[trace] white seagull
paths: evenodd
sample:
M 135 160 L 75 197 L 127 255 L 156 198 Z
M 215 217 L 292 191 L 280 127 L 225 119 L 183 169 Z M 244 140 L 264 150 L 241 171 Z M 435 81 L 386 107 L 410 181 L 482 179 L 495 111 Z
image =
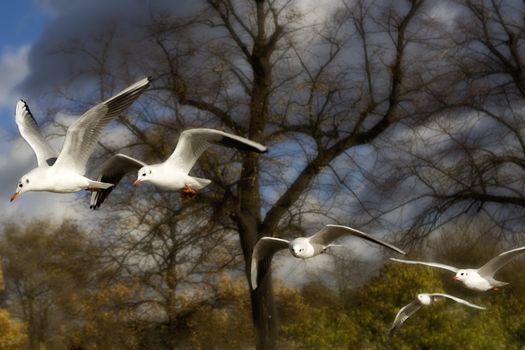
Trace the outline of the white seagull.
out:
M 290 252 L 294 257 L 304 259 L 313 257 L 325 252 L 330 247 L 335 245 L 330 244 L 340 237 L 347 235 L 355 236 L 378 244 L 402 254 L 406 254 L 402 250 L 392 245 L 351 227 L 329 224 L 313 235 L 309 237 L 302 237 L 296 238 L 290 241 L 283 239 L 271 237 L 262 237 L 256 244 L 252 252 L 251 267 L 251 287 L 255 290 L 265 276 L 267 271 L 270 267 L 272 258 L 275 253 L 281 250 L 288 248 Z
M 237 149 L 262 153 L 268 149 L 261 144 L 239 136 L 212 129 L 199 128 L 182 131 L 175 149 L 169 158 L 161 163 L 149 165 L 141 161 L 123 154 L 116 154 L 107 160 L 97 181 L 108 182 L 116 186 L 125 174 L 130 171 L 138 171 L 137 178 L 133 183 L 136 187 L 143 182 L 149 182 L 161 188 L 172 191 L 182 190 L 183 193 L 193 196 L 201 189 L 209 184 L 212 180 L 194 177 L 188 174 L 200 156 L 209 146 L 216 144 Z M 90 208 L 97 209 L 109 194 L 113 187 L 97 192 L 93 192 L 90 203 Z
M 149 78 L 144 78 L 107 100 L 98 104 L 87 111 L 68 128 L 63 146 L 59 156 L 51 147 L 42 134 L 26 103 L 21 99 L 16 105 L 16 121 L 21 135 L 31 147 L 36 155 L 38 166 L 20 178 L 17 187 L 10 200 L 14 200 L 21 194 L 28 191 L 45 191 L 63 193 L 75 192 L 83 190 L 98 191 L 112 186 L 113 184 L 94 181 L 83 176 L 86 170 L 86 164 L 96 145 L 102 130 L 111 120 L 120 114 L 139 97 L 142 92 L 149 86 L 150 82 Z
M 465 269 L 462 269 L 440 263 L 416 261 L 391 258 L 390 259 L 394 261 L 409 264 L 419 264 L 448 270 L 455 273 L 454 280 L 459 281 L 467 288 L 478 291 L 485 291 L 506 285 L 509 283 L 498 281 L 494 278 L 495 273 L 519 254 L 525 251 L 525 246 L 504 252 L 489 261 L 478 269 L 469 268 Z
M 395 318 L 389 332 L 389 335 L 392 335 L 399 330 L 403 323 L 424 305 L 426 306 L 430 305 L 439 300 L 447 298 L 455 301 L 455 302 L 463 304 L 473 308 L 484 310 L 487 308 L 479 306 L 457 297 L 450 295 L 442 293 L 422 293 L 417 295 L 416 299 L 411 302 L 400 309 Z

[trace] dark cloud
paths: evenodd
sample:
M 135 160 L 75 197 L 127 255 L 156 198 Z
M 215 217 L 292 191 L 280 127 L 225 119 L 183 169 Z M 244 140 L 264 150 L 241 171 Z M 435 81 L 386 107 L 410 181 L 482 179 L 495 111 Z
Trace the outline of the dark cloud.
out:
M 197 10 L 201 3 L 197 1 L 187 0 L 152 0 L 148 1 L 138 0 L 99 0 L 85 1 L 45 0 L 40 3 L 53 14 L 53 18 L 45 28 L 41 36 L 34 44 L 29 53 L 29 75 L 19 87 L 20 92 L 36 97 L 46 92 L 52 92 L 67 85 L 68 89 L 80 89 L 85 83 L 92 71 L 99 68 L 99 62 L 104 56 L 100 42 L 111 41 L 112 45 L 107 58 L 107 69 L 121 64 L 122 55 L 115 59 L 110 53 L 115 50 L 132 52 L 143 50 L 146 39 L 145 29 L 155 15 L 187 15 Z

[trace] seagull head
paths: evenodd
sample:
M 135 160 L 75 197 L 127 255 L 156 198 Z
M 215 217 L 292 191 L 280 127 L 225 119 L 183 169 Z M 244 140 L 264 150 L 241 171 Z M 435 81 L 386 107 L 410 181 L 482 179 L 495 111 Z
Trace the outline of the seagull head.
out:
M 426 305 L 430 305 L 432 301 L 430 296 L 428 294 L 422 293 L 417 295 L 417 298 L 421 304 Z
M 289 245 L 289 249 L 291 253 L 294 257 L 301 258 L 308 258 L 314 256 L 314 249 L 310 243 L 309 243 L 308 239 L 303 237 L 299 237 L 291 241 Z
M 454 280 L 459 281 L 464 281 L 469 278 L 469 270 L 465 269 L 459 269 L 456 274 L 453 278 Z
M 140 168 L 137 174 L 137 178 L 133 183 L 134 186 L 139 186 L 142 182 L 146 182 L 151 181 L 154 175 L 154 173 L 151 166 L 145 166 L 141 168 Z
M 11 195 L 10 200 L 10 202 L 14 201 L 19 195 L 27 191 L 29 191 L 33 189 L 33 175 L 32 177 L 30 172 L 20 178 L 17 184 L 17 186 L 15 192 Z

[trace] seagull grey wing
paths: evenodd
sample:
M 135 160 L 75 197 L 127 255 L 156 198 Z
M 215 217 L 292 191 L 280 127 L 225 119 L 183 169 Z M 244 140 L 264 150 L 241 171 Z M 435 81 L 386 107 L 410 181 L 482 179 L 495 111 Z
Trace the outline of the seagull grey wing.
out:
M 98 209 L 114 188 L 126 174 L 132 171 L 137 171 L 142 167 L 146 165 L 146 163 L 123 154 L 115 154 L 104 163 L 103 168 L 97 179 L 98 182 L 112 183 L 114 186 L 97 191 L 93 191 L 91 195 L 90 205 L 90 209 Z
M 19 100 L 16 106 L 16 121 L 20 134 L 33 150 L 37 158 L 38 166 L 52 165 L 56 159 L 57 153 L 50 145 L 44 137 L 26 102 L 22 100 Z
M 455 267 L 443 264 L 431 262 L 426 262 L 407 260 L 394 258 L 390 258 L 390 260 L 407 264 L 412 264 L 423 265 L 427 266 L 440 268 L 443 269 L 456 273 L 459 269 Z
M 450 295 L 443 293 L 430 293 L 429 296 L 434 300 L 437 298 L 447 298 L 455 301 L 455 302 L 463 304 L 473 308 L 485 310 L 486 308 L 469 302 L 463 299 Z
M 421 308 L 422 304 L 416 299 L 399 310 L 397 314 L 389 331 L 389 335 L 391 336 L 396 333 L 405 321 Z
M 62 150 L 55 164 L 58 167 L 66 167 L 80 174 L 84 174 L 86 169 L 86 164 L 94 149 L 100 136 L 102 129 L 113 119 L 119 115 L 131 105 L 150 84 L 149 78 L 144 78 L 107 100 L 94 106 L 86 112 L 68 128 Z
M 246 151 L 263 152 L 267 150 L 263 145 L 240 136 L 230 134 L 214 129 L 199 128 L 197 129 L 189 129 L 182 132 L 179 138 L 176 148 L 166 162 L 186 173 L 188 173 L 194 165 L 197 160 L 207 148 L 213 144 L 221 145 L 226 147 L 235 148 Z
M 252 253 L 250 277 L 252 289 L 255 290 L 263 279 L 270 268 L 273 255 L 280 250 L 287 249 L 289 245 L 289 241 L 282 239 L 271 237 L 262 237 L 255 245 Z
M 518 255 L 525 251 L 525 246 L 521 247 L 515 249 L 504 252 L 493 258 L 477 270 L 479 274 L 484 277 L 491 277 L 501 268 L 508 263 Z
M 374 237 L 356 229 L 350 227 L 338 225 L 333 225 L 329 224 L 309 238 L 309 243 L 315 243 L 320 244 L 326 246 L 342 236 L 349 235 L 355 236 L 383 246 L 393 250 L 404 255 L 405 253 L 404 251 L 392 245 Z

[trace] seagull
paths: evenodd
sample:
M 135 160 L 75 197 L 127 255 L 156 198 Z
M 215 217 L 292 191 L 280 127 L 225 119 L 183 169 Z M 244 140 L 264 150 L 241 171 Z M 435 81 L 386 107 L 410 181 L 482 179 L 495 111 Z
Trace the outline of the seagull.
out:
M 494 277 L 495 273 L 519 254 L 525 251 L 525 246 L 504 252 L 495 257 L 479 268 L 477 269 L 470 268 L 466 269 L 461 269 L 451 266 L 443 264 L 431 262 L 424 262 L 391 258 L 390 259 L 394 261 L 409 264 L 419 264 L 448 270 L 455 273 L 454 280 L 461 282 L 466 288 L 478 291 L 486 291 L 507 285 L 508 283 L 495 280 Z
M 447 298 L 455 301 L 455 302 L 463 304 L 473 308 L 484 310 L 487 308 L 479 306 L 457 297 L 448 294 L 440 293 L 422 293 L 418 294 L 415 300 L 401 308 L 397 314 L 388 334 L 392 335 L 397 332 L 404 322 L 422 307 L 423 305 L 428 306 L 441 299 Z
M 97 181 L 108 182 L 115 185 L 92 194 L 90 205 L 90 209 L 97 209 L 126 173 L 132 171 L 138 171 L 137 178 L 132 185 L 137 186 L 144 182 L 148 182 L 166 190 L 175 191 L 181 190 L 185 194 L 192 196 L 196 195 L 197 191 L 210 184 L 212 180 L 189 176 L 189 172 L 203 152 L 210 146 L 214 144 L 235 148 L 245 151 L 264 153 L 268 150 L 264 145 L 242 137 L 214 129 L 196 128 L 183 131 L 173 152 L 167 160 L 161 163 L 149 165 L 139 160 L 123 154 L 116 154 L 107 160 Z
M 84 176 L 88 159 L 94 150 L 102 130 L 111 120 L 120 114 L 139 97 L 142 92 L 150 85 L 150 78 L 144 78 L 107 100 L 96 105 L 87 111 L 68 128 L 61 152 L 57 154 L 43 136 L 26 102 L 21 99 L 16 105 L 16 121 L 21 135 L 32 148 L 37 158 L 38 167 L 23 175 L 18 182 L 16 190 L 10 198 L 11 203 L 21 194 L 28 191 L 44 191 L 62 193 L 78 192 L 82 190 L 99 191 L 114 185 L 113 184 L 90 180 Z
M 334 247 L 331 243 L 340 237 L 347 235 L 355 236 L 384 246 L 404 255 L 405 252 L 394 246 L 351 227 L 329 224 L 313 235 L 309 237 L 302 237 L 296 238 L 290 241 L 283 239 L 271 237 L 262 237 L 256 244 L 252 252 L 251 267 L 251 286 L 254 291 L 265 276 L 271 264 L 271 260 L 274 254 L 279 251 L 288 248 L 293 257 L 305 259 L 314 257 L 325 252 L 330 247 Z

